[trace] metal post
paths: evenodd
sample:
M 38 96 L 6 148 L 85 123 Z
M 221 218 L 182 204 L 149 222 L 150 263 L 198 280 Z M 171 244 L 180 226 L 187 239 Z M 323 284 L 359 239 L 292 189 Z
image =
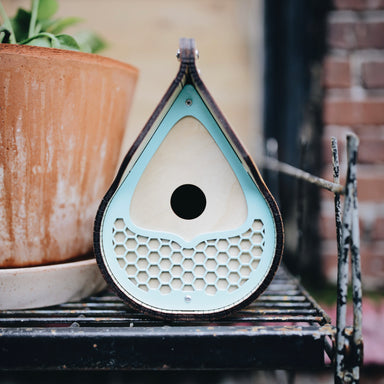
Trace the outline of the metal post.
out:
M 347 146 L 348 166 L 346 182 L 343 214 L 342 221 L 340 221 L 340 196 L 335 192 L 335 210 L 338 241 L 338 270 L 337 293 L 337 315 L 336 356 L 335 379 L 336 383 L 359 383 L 360 366 L 362 362 L 362 298 L 360 264 L 359 226 L 357 196 L 356 165 L 357 158 L 358 138 L 351 134 L 347 136 Z M 346 322 L 348 283 L 349 254 L 351 252 L 352 267 L 353 303 L 354 315 L 353 328 L 347 327 Z M 339 177 L 337 147 L 336 141 L 334 138 L 332 142 L 332 147 L 334 167 L 334 182 L 336 183 Z

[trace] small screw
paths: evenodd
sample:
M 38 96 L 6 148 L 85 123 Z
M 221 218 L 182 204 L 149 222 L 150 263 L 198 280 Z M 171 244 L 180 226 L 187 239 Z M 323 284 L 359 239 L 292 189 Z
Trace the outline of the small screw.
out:
M 192 299 L 191 296 L 187 295 L 187 297 L 186 295 L 184 299 L 186 303 L 190 303 Z
M 185 103 L 187 106 L 191 106 L 192 104 L 192 100 L 191 99 L 187 99 L 185 102 Z

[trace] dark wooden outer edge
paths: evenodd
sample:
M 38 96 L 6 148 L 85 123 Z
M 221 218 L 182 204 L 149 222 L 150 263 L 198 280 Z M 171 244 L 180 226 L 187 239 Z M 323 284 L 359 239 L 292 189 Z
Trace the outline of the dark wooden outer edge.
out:
M 149 316 L 171 321 L 172 320 L 215 320 L 229 315 L 233 312 L 245 307 L 253 301 L 265 290 L 272 280 L 280 263 L 283 250 L 284 234 L 281 216 L 275 200 L 269 191 L 253 161 L 240 142 L 212 97 L 200 77 L 195 62 L 196 52 L 194 39 L 181 38 L 180 43 L 179 58 L 181 63 L 178 73 L 153 113 L 126 155 L 112 184 L 100 204 L 95 218 L 93 239 L 95 256 L 99 267 L 106 281 L 118 296 L 134 309 L 144 313 Z M 111 277 L 105 265 L 101 248 L 100 234 L 104 213 L 110 200 L 117 189 L 129 163 L 165 107 L 180 88 L 187 83 L 191 83 L 195 87 L 225 135 L 237 153 L 241 155 L 240 160 L 245 163 L 269 206 L 273 215 L 276 227 L 276 248 L 274 258 L 270 270 L 257 290 L 245 300 L 229 308 L 213 313 L 188 314 L 172 313 L 167 313 L 150 309 L 127 297 L 125 293 L 120 290 Z

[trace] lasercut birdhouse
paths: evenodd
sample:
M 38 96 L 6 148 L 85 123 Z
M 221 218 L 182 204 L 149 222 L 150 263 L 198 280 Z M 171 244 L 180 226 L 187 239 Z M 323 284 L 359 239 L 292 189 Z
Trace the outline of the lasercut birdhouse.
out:
M 100 205 L 95 222 L 94 244 L 97 261 L 104 276 L 119 296 L 133 307 L 150 315 L 168 319 L 213 319 L 221 317 L 251 302 L 263 291 L 271 280 L 279 264 L 283 246 L 283 228 L 278 208 L 255 166 L 218 108 L 201 79 L 195 64 L 196 54 L 194 39 L 181 39 L 178 57 L 181 63 L 179 72 L 125 158 L 115 180 Z

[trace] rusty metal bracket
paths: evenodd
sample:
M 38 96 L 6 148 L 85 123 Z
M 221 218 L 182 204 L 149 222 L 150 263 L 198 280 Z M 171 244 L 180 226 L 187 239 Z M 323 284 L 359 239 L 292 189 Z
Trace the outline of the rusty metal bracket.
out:
M 263 166 L 266 169 L 286 174 L 310 183 L 334 193 L 334 198 L 338 262 L 337 291 L 337 330 L 333 356 L 335 371 L 335 383 L 359 383 L 360 369 L 363 362 L 362 313 L 362 287 L 361 278 L 360 245 L 357 187 L 357 158 L 359 139 L 355 134 L 347 134 L 347 173 L 344 185 L 340 184 L 340 171 L 337 139 L 332 136 L 331 143 L 333 166 L 333 183 L 287 164 L 280 162 L 274 157 L 268 156 L 264 159 Z M 346 316 L 348 303 L 347 299 L 349 279 L 349 267 L 351 263 L 352 270 L 353 322 L 353 326 L 347 326 Z M 344 197 L 342 205 L 341 198 L 342 194 Z

